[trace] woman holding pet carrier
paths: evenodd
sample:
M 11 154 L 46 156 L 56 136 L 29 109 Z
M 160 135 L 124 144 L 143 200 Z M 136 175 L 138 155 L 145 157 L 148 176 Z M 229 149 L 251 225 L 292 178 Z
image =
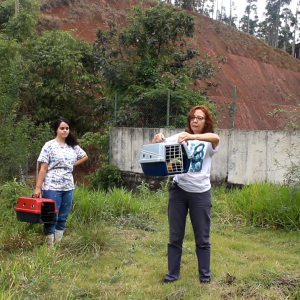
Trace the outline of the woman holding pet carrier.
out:
M 210 173 L 212 156 L 218 151 L 219 140 L 219 136 L 214 133 L 213 119 L 209 110 L 206 106 L 199 105 L 192 108 L 188 114 L 187 119 L 187 127 L 185 131 L 165 139 L 162 133 L 156 134 L 152 142 L 155 143 L 163 142 L 186 143 L 190 152 L 193 156 L 187 173 L 175 175 L 169 193 L 168 215 L 169 225 L 168 264 L 168 271 L 164 278 L 164 282 L 168 283 L 176 281 L 179 277 L 183 242 L 185 231 L 187 213 L 189 212 L 194 234 L 196 247 L 196 252 L 198 263 L 199 279 L 201 283 L 209 283 L 211 278 L 210 261 L 211 248 L 210 239 L 210 216 L 212 204 L 211 197 L 211 192 Z
M 58 212 L 56 220 L 53 224 L 44 224 L 44 232 L 47 238 L 47 245 L 51 245 L 55 241 L 60 242 L 63 236 L 64 231 L 66 227 L 66 222 L 69 215 L 72 203 L 74 190 L 74 181 L 72 173 L 74 167 L 86 161 L 88 157 L 86 153 L 78 144 L 76 137 L 70 131 L 70 123 L 65 117 L 61 117 L 54 122 L 53 127 L 55 134 L 55 138 L 45 143 L 38 158 L 40 168 L 37 179 L 34 193 L 34 197 L 40 197 L 54 199 Z

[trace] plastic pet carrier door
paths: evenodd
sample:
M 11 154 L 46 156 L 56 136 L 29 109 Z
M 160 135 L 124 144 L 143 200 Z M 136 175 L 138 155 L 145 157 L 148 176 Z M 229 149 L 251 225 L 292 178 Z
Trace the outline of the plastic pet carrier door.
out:
M 181 144 L 173 143 L 159 143 L 143 145 L 140 154 L 140 158 L 139 162 L 145 175 L 154 176 L 165 176 L 175 174 L 185 173 L 188 171 L 190 163 L 191 155 L 185 143 Z

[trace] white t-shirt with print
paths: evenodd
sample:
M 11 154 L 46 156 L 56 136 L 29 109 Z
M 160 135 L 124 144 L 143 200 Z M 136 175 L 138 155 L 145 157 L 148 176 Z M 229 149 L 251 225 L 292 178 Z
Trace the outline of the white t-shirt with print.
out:
M 211 163 L 212 156 L 219 150 L 219 144 L 214 150 L 211 143 L 209 142 L 197 140 L 188 140 L 184 142 L 193 156 L 191 159 L 189 169 L 187 173 L 180 174 L 176 174 L 174 178 L 180 188 L 188 192 L 196 193 L 200 193 L 208 191 L 211 187 L 210 177 Z M 179 137 L 181 133 L 180 133 L 165 139 L 168 142 L 172 142 L 177 143 Z
M 74 181 L 72 173 L 75 162 L 79 159 L 83 158 L 87 153 L 78 145 L 74 146 L 74 148 L 68 145 L 62 146 L 54 139 L 45 143 L 38 158 L 38 162 L 44 162 L 48 164 L 48 170 L 42 185 L 42 190 L 46 190 L 67 191 L 74 189 Z

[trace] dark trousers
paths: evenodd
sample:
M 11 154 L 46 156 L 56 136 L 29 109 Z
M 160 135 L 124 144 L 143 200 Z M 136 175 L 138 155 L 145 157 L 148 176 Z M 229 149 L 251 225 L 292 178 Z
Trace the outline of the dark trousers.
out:
M 194 233 L 196 247 L 196 253 L 198 261 L 199 278 L 200 280 L 210 278 L 211 274 L 210 267 L 210 255 L 211 251 L 210 236 L 210 216 L 212 204 L 210 190 L 203 193 L 190 193 L 183 190 L 176 185 L 172 185 L 170 189 L 169 196 L 168 214 L 169 224 L 168 262 L 168 272 L 165 277 L 167 280 L 175 280 L 179 278 L 182 252 L 182 248 L 185 231 L 187 213 L 189 213 Z

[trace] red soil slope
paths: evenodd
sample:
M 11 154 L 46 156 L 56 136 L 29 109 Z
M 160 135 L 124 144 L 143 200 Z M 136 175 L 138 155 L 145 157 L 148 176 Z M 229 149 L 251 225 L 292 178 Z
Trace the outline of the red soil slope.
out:
M 193 43 L 197 45 L 201 54 L 223 55 L 227 58 L 226 62 L 220 64 L 221 68 L 216 77 L 212 78 L 214 85 L 208 92 L 209 98 L 217 104 L 220 111 L 218 127 L 222 129 L 229 129 L 234 125 L 234 129 L 273 130 L 281 130 L 288 120 L 293 120 L 295 114 L 293 110 L 299 110 L 300 96 L 300 61 L 283 51 L 270 47 L 263 42 L 247 34 L 238 31 L 217 21 L 200 15 L 194 14 L 196 18 L 196 29 Z M 83 0 L 79 3 L 64 1 L 67 5 L 49 0 L 45 0 L 42 9 L 41 24 L 47 24 L 50 28 L 52 23 L 63 30 L 75 29 L 74 36 L 84 39 L 92 43 L 96 38 L 96 28 L 108 29 L 107 22 L 113 19 L 116 23 L 125 24 L 127 9 L 133 7 L 142 2 L 146 8 L 156 3 L 155 1 L 121 0 Z M 229 109 L 235 100 L 236 111 L 234 120 L 229 113 Z M 233 96 L 233 86 L 236 86 L 236 97 Z M 277 112 L 281 109 L 287 111 L 283 113 Z

